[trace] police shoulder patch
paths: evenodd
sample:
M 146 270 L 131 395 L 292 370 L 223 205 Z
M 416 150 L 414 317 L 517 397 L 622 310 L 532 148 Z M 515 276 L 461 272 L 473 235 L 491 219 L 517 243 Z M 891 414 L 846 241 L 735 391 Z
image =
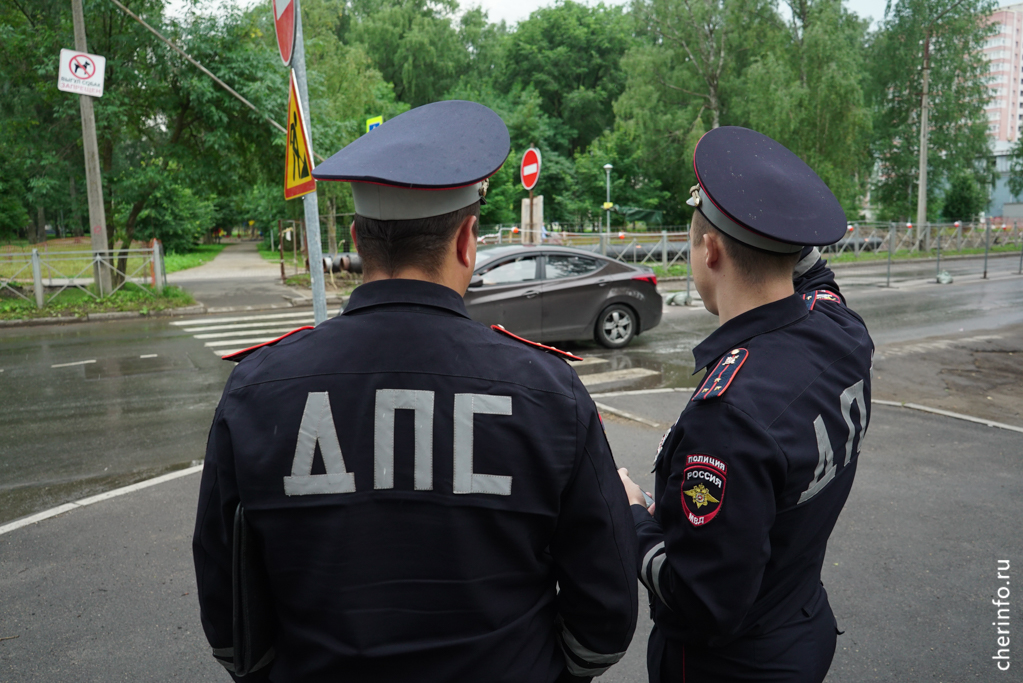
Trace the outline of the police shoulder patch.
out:
M 701 454 L 691 454 L 686 456 L 685 468 L 682 476 L 681 496 L 687 519 L 695 527 L 700 527 L 712 521 L 722 508 L 726 485 L 727 465 L 719 458 Z
M 737 348 L 724 355 L 712 371 L 708 373 L 703 383 L 693 396 L 692 401 L 698 401 L 720 397 L 728 388 L 749 355 L 748 349 L 743 348 Z
M 261 348 L 275 345 L 284 339 L 304 330 L 313 330 L 314 326 L 303 326 L 289 332 L 275 339 L 243 349 L 239 351 L 223 356 L 222 359 L 234 362 L 240 362 L 256 351 Z
M 802 295 L 804 302 L 807 306 L 807 310 L 813 310 L 818 301 L 826 301 L 841 304 L 843 303 L 840 297 L 836 294 L 828 290 L 813 290 Z
M 560 357 L 567 360 L 580 361 L 584 359 L 568 352 L 553 347 L 529 340 L 512 333 L 500 325 L 492 325 L 491 328 L 496 331 L 520 342 L 546 352 Z

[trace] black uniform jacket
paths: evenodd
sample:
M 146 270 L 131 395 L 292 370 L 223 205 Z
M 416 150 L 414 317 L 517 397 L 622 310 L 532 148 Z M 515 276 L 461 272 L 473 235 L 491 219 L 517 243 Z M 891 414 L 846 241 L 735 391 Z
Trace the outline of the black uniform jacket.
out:
M 751 310 L 723 324 L 694 350 L 697 368 L 708 368 L 707 376 L 670 430 L 664 436 L 655 461 L 656 484 L 654 517 L 641 506 L 631 506 L 640 542 L 639 576 L 650 592 L 653 619 L 669 641 L 716 646 L 772 630 L 819 596 L 820 574 L 828 538 L 852 486 L 859 449 L 868 425 L 873 345 L 862 319 L 845 305 L 832 274 L 822 260 L 796 281 L 796 295 Z
M 237 366 L 225 387 L 208 439 L 193 546 L 204 630 L 214 650 L 232 645 L 231 562 L 232 523 L 238 501 L 261 542 L 279 627 L 270 681 L 512 681 L 526 683 L 553 681 L 565 670 L 583 677 L 601 673 L 623 655 L 633 635 L 637 613 L 636 538 L 628 505 L 595 406 L 572 368 L 559 359 L 468 319 L 461 296 L 444 286 L 409 280 L 369 282 L 356 289 L 342 315 L 255 352 Z

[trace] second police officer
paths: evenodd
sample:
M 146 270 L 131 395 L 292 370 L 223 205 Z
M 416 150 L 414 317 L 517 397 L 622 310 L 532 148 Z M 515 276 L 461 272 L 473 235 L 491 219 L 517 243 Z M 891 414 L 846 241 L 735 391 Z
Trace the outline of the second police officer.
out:
M 474 270 L 479 207 L 485 180 L 499 169 L 509 153 L 509 132 L 497 114 L 476 103 L 448 101 L 412 109 L 352 143 L 314 170 L 315 178 L 351 182 L 356 214 L 351 235 L 363 260 L 364 283 L 355 290 L 341 316 L 240 354 L 216 412 L 207 447 L 193 544 L 203 627 L 218 661 L 247 681 L 484 682 L 544 683 L 588 680 L 621 659 L 633 635 L 637 614 L 636 538 L 630 513 L 593 401 L 563 358 L 468 319 L 462 298 Z M 245 579 L 249 560 L 260 568 L 269 607 L 259 610 Z M 265 612 L 267 624 L 247 624 L 246 616 Z
M 832 192 L 803 161 L 776 141 L 745 128 L 723 127 L 708 132 L 695 147 L 694 164 L 699 184 L 692 189 L 691 261 L 695 283 L 707 309 L 719 317 L 720 327 L 694 349 L 697 369 L 708 372 L 673 427 L 665 434 L 656 456 L 654 505 L 648 511 L 643 493 L 622 470 L 639 538 L 638 575 L 649 591 L 654 628 L 649 641 L 648 666 L 651 682 L 722 683 L 757 680 L 778 683 L 818 683 L 825 678 L 835 651 L 837 625 L 820 578 L 827 542 L 853 483 L 860 446 L 868 425 L 873 344 L 862 319 L 849 308 L 815 246 L 832 244 L 846 233 L 846 217 Z

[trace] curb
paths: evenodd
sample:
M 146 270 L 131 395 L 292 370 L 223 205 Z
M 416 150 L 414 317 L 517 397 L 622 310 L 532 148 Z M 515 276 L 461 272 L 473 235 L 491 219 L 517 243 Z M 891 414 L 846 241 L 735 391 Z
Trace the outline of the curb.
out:
M 92 322 L 138 318 L 149 318 L 183 316 L 207 313 L 207 309 L 202 303 L 178 308 L 155 311 L 144 315 L 138 311 L 116 311 L 92 313 L 80 316 L 63 316 L 6 320 L 0 320 L 0 328 L 7 327 L 35 326 L 56 324 Z

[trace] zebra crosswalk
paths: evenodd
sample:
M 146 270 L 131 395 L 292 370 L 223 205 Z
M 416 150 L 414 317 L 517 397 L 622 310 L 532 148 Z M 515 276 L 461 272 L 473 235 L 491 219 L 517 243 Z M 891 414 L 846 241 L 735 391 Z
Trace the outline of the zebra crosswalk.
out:
M 285 313 L 270 313 L 228 317 L 208 318 L 199 320 L 175 321 L 170 324 L 190 333 L 194 338 L 203 342 L 204 346 L 220 357 L 275 339 L 299 327 L 314 324 L 314 314 L 311 310 Z

